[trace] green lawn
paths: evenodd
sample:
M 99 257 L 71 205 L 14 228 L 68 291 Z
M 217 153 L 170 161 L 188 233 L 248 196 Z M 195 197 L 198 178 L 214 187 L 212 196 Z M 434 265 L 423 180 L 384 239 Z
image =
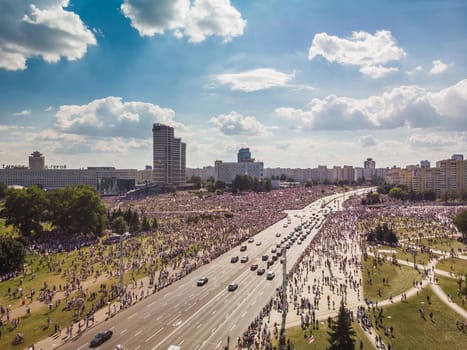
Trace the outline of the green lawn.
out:
M 319 330 L 311 330 L 315 340 L 310 344 L 308 343 L 310 336 L 310 331 L 308 330 L 305 336 L 303 331 L 300 326 L 289 328 L 286 331 L 288 337 L 296 350 L 307 350 L 311 349 L 316 350 L 325 350 L 329 346 L 328 337 L 328 330 L 329 330 L 327 321 L 320 321 Z M 360 340 L 363 344 L 363 349 L 374 349 L 374 347 L 365 335 L 358 324 L 354 320 L 353 327 L 356 333 L 355 340 L 355 349 L 360 349 Z M 278 346 L 278 341 L 273 342 L 273 346 Z
M 439 349 L 459 350 L 464 349 L 467 342 L 467 334 L 456 328 L 456 320 L 462 318 L 439 300 L 430 288 L 426 288 L 417 295 L 408 299 L 408 303 L 397 303 L 384 308 L 384 327 L 394 327 L 394 338 L 392 339 L 385 335 L 381 327 L 378 332 L 383 338 L 384 342 L 388 344 L 392 342 L 395 349 L 408 349 L 412 350 Z M 425 309 L 426 321 L 421 317 L 419 311 L 420 307 Z M 427 294 L 431 299 L 431 304 L 427 304 Z M 429 315 L 433 311 L 433 321 L 431 321 Z
M 462 259 L 458 258 L 447 258 L 442 260 L 441 260 L 437 263 L 436 268 L 444 271 L 451 272 L 452 272 L 458 276 L 465 276 L 467 273 L 467 260 Z
M 440 287 L 441 287 L 446 294 L 450 295 L 453 301 L 460 306 L 467 310 L 467 296 L 464 296 L 464 302 L 463 304 L 462 299 L 458 294 L 458 287 L 459 285 L 457 280 L 456 279 L 438 275 L 438 279 Z
M 430 248 L 438 250 L 445 251 L 449 253 L 453 248 L 456 253 L 459 249 L 463 250 L 467 249 L 467 245 L 454 239 L 442 238 L 431 238 L 429 239 L 423 239 L 422 238 L 421 243 Z
M 390 295 L 395 296 L 400 294 L 413 287 L 413 280 L 420 280 L 420 273 L 411 267 L 400 265 L 399 266 L 391 263 L 391 259 L 387 259 L 382 265 L 378 264 L 375 264 L 376 259 L 372 257 L 368 257 L 367 261 L 363 261 L 363 295 L 371 300 L 383 300 L 388 299 Z M 383 286 L 383 278 L 390 281 Z M 380 294 L 377 292 L 379 288 Z

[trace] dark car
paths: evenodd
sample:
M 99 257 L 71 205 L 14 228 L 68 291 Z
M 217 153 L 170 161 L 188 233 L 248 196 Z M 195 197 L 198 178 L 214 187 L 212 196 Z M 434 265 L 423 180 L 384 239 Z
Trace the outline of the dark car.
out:
M 207 277 L 204 277 L 200 278 L 197 282 L 197 286 L 204 286 L 206 283 L 207 285 L 208 279 Z
M 257 271 L 257 275 L 263 275 L 265 273 L 265 269 L 263 268 L 259 268 Z
M 228 291 L 234 291 L 238 288 L 238 284 L 234 283 L 230 283 L 228 287 Z
M 242 252 L 247 250 L 247 246 L 245 245 L 244 245 L 240 247 L 240 251 Z
M 253 264 L 250 266 L 250 270 L 254 271 L 255 270 L 258 268 L 258 264 Z
M 268 255 L 263 255 L 262 257 L 262 261 L 267 261 L 269 257 Z
M 239 259 L 239 257 L 237 256 L 232 256 L 231 259 L 231 263 L 236 263 Z
M 101 331 L 97 333 L 93 339 L 91 340 L 90 345 L 92 347 L 96 347 L 108 340 L 112 337 L 113 333 L 111 330 L 104 330 L 106 331 Z

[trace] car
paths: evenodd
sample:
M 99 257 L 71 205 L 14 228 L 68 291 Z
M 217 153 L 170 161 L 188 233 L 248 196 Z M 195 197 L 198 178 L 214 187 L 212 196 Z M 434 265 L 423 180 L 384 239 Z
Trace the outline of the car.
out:
M 262 261 L 267 261 L 269 257 L 268 255 L 263 255 L 262 257 Z
M 240 261 L 241 263 L 245 263 L 248 262 L 248 256 L 242 256 L 241 260 Z
M 265 269 L 263 268 L 259 268 L 257 271 L 257 275 L 263 275 L 265 273 Z
M 270 259 L 272 260 L 268 260 L 267 265 L 268 268 L 274 264 L 274 260 Z
M 254 242 L 254 238 L 252 237 L 248 239 L 248 243 L 253 243 Z
M 240 251 L 242 252 L 247 250 L 247 246 L 245 245 L 244 245 L 240 247 Z
M 253 271 L 258 269 L 258 264 L 254 263 L 256 264 L 252 264 L 250 267 L 250 270 Z
M 272 271 L 268 271 L 267 274 L 267 280 L 271 280 L 274 279 L 275 275 L 276 274 Z
M 276 234 L 276 237 L 280 237 L 281 235 L 280 231 L 279 233 L 278 231 Z
M 238 288 L 238 284 L 234 283 L 230 283 L 228 287 L 228 291 L 234 291 Z
M 231 263 L 236 263 L 239 259 L 239 257 L 237 256 L 232 256 L 231 259 Z
M 282 250 L 278 250 L 280 251 L 277 251 L 276 256 L 281 257 L 282 255 Z
M 263 243 L 261 241 L 257 241 L 256 244 L 256 246 L 259 246 Z
M 207 277 L 204 277 L 200 278 L 197 282 L 197 286 L 204 286 L 206 283 L 207 285 L 208 279 Z
M 276 248 L 272 248 L 271 251 L 272 255 L 273 254 L 277 252 L 277 249 Z
M 273 261 L 276 261 L 278 259 L 277 255 L 273 255 L 272 258 Z
M 100 345 L 111 338 L 113 334 L 112 330 L 104 330 L 106 331 L 101 331 L 97 333 L 93 339 L 91 340 L 90 345 L 92 347 L 96 347 Z

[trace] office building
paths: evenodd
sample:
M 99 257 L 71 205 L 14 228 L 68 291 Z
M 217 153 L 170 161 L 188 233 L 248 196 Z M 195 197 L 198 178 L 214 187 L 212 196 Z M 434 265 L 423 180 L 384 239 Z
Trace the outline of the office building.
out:
M 175 186 L 185 184 L 186 160 L 186 144 L 182 142 L 180 138 L 174 138 L 174 128 L 163 124 L 155 123 L 153 127 L 153 182 L 160 185 L 173 185 Z
M 249 162 L 254 162 L 254 159 L 251 158 L 251 153 L 249 148 L 241 148 L 238 152 L 237 157 L 237 161 L 238 163 Z

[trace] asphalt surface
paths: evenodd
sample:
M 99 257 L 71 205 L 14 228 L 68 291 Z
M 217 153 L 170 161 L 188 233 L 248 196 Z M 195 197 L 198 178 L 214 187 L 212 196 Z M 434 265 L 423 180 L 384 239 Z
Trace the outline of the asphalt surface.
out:
M 282 284 L 282 265 L 278 260 L 268 269 L 265 261 L 261 260 L 262 255 L 272 256 L 271 249 L 298 226 L 307 221 L 314 213 L 316 222 L 322 222 L 325 218 L 325 213 L 337 208 L 344 198 L 341 193 L 314 202 L 302 210 L 287 211 L 289 217 L 280 221 L 254 236 L 255 242 L 241 244 L 247 246 L 247 251 L 241 252 L 238 246 L 180 280 L 152 295 L 84 333 L 78 338 L 59 347 L 63 349 L 81 350 L 89 347 L 90 341 L 98 331 L 109 329 L 113 331 L 113 337 L 96 349 L 117 349 L 118 344 L 121 349 L 144 350 L 168 349 L 172 345 L 178 346 L 183 350 L 220 349 L 227 344 L 228 335 L 232 346 L 262 308 L 275 293 L 275 289 Z M 315 225 L 302 244 L 293 243 L 287 251 L 287 270 L 293 265 L 318 231 L 319 226 Z M 266 273 L 260 276 L 249 268 L 254 262 L 275 274 L 275 279 L 266 280 Z M 248 255 L 248 263 L 230 263 L 232 255 L 242 256 Z M 200 277 L 207 277 L 210 282 L 199 288 L 196 283 Z M 238 284 L 238 290 L 230 292 L 226 289 L 231 281 Z M 320 207 L 327 202 L 326 209 Z M 281 236 L 275 237 L 278 232 Z

